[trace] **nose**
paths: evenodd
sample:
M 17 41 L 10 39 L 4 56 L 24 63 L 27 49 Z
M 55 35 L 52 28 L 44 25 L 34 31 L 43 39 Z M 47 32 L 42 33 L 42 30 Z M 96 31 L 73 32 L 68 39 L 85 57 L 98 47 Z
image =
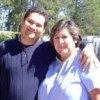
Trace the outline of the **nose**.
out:
M 36 25 L 34 24 L 32 24 L 29 26 L 30 30 L 35 32 L 36 30 Z
M 59 38 L 59 43 L 64 43 L 64 40 L 61 38 Z
M 32 24 L 31 23 L 30 28 L 35 29 L 36 29 L 36 24 Z

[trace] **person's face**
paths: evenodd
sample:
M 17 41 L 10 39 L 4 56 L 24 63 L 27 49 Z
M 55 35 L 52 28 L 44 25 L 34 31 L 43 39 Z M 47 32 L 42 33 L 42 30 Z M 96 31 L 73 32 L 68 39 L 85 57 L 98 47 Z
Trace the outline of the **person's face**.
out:
M 75 48 L 75 42 L 72 37 L 69 33 L 67 29 L 65 28 L 63 29 L 62 29 L 58 32 L 57 32 L 53 38 L 53 42 L 55 50 L 57 51 L 61 58 L 62 59 L 64 60 L 68 57 L 74 52 Z
M 37 39 L 42 36 L 45 31 L 44 26 L 45 21 L 45 17 L 37 13 L 31 13 L 23 22 L 22 20 L 21 29 L 21 34 L 22 38 L 27 39 Z

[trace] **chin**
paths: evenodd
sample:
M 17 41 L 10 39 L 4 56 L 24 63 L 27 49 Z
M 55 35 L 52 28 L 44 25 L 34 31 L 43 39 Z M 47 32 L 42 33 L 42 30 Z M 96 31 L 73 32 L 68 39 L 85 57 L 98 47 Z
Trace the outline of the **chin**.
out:
M 35 38 L 35 34 L 31 34 L 30 33 L 29 38 Z
M 69 51 L 67 50 L 63 50 L 65 51 L 60 51 L 60 53 L 65 54 L 65 55 L 69 53 Z

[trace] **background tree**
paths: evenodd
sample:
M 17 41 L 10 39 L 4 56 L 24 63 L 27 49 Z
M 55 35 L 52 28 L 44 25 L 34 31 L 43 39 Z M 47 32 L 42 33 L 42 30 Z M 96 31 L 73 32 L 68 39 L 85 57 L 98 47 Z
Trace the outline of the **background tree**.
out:
M 48 25 L 48 31 L 49 31 L 54 23 L 63 18 L 64 19 L 70 19 L 70 13 L 72 10 L 71 5 L 72 7 L 72 1 L 74 0 L 48 0 L 50 1 L 46 0 L 39 0 L 37 4 L 37 6 L 41 6 L 41 5 L 46 9 L 49 14 L 51 18 L 51 19 Z
M 100 9 L 99 11 L 100 5 L 100 0 L 6 0 L 1 0 L 0 3 L 1 6 L 2 4 L 7 6 L 9 10 L 8 19 L 6 24 L 7 30 L 18 31 L 19 27 L 19 22 L 20 24 L 21 19 L 28 8 L 32 7 L 33 6 L 43 6 L 49 14 L 51 16 L 51 20 L 48 25 L 48 31 L 49 31 L 54 23 L 60 19 L 64 18 L 66 19 L 70 19 L 75 21 L 81 29 L 83 35 L 88 35 L 92 34 L 95 35 L 95 34 L 99 35 L 100 29 Z
M 10 4 L 9 5 L 9 6 L 11 10 L 9 13 L 8 21 L 7 21 L 6 25 L 8 30 L 10 30 L 12 28 L 13 31 L 17 31 L 19 28 L 19 26 L 21 19 L 25 12 L 27 8 L 27 4 L 28 4 L 27 0 L 11 0 Z
M 83 28 L 82 26 L 83 30 L 84 28 L 85 33 L 89 34 L 88 35 L 92 34 L 93 35 L 100 35 L 100 27 L 99 29 L 100 25 L 100 0 L 84 0 L 82 4 L 81 5 L 82 9 L 81 7 L 82 11 L 81 9 L 81 17 L 83 18 L 81 18 L 83 22 L 82 23 Z

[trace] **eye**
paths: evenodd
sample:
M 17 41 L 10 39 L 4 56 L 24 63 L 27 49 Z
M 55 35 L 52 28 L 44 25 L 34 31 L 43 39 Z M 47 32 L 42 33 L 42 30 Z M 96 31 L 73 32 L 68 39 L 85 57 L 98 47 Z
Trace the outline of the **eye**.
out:
M 66 36 L 61 37 L 64 39 L 65 39 L 69 38 Z
M 60 38 L 56 36 L 55 35 L 54 39 L 57 40 Z
M 38 27 L 42 27 L 42 25 L 38 23 L 35 25 Z
M 26 20 L 29 22 L 27 23 L 34 24 L 34 22 L 30 20 Z

